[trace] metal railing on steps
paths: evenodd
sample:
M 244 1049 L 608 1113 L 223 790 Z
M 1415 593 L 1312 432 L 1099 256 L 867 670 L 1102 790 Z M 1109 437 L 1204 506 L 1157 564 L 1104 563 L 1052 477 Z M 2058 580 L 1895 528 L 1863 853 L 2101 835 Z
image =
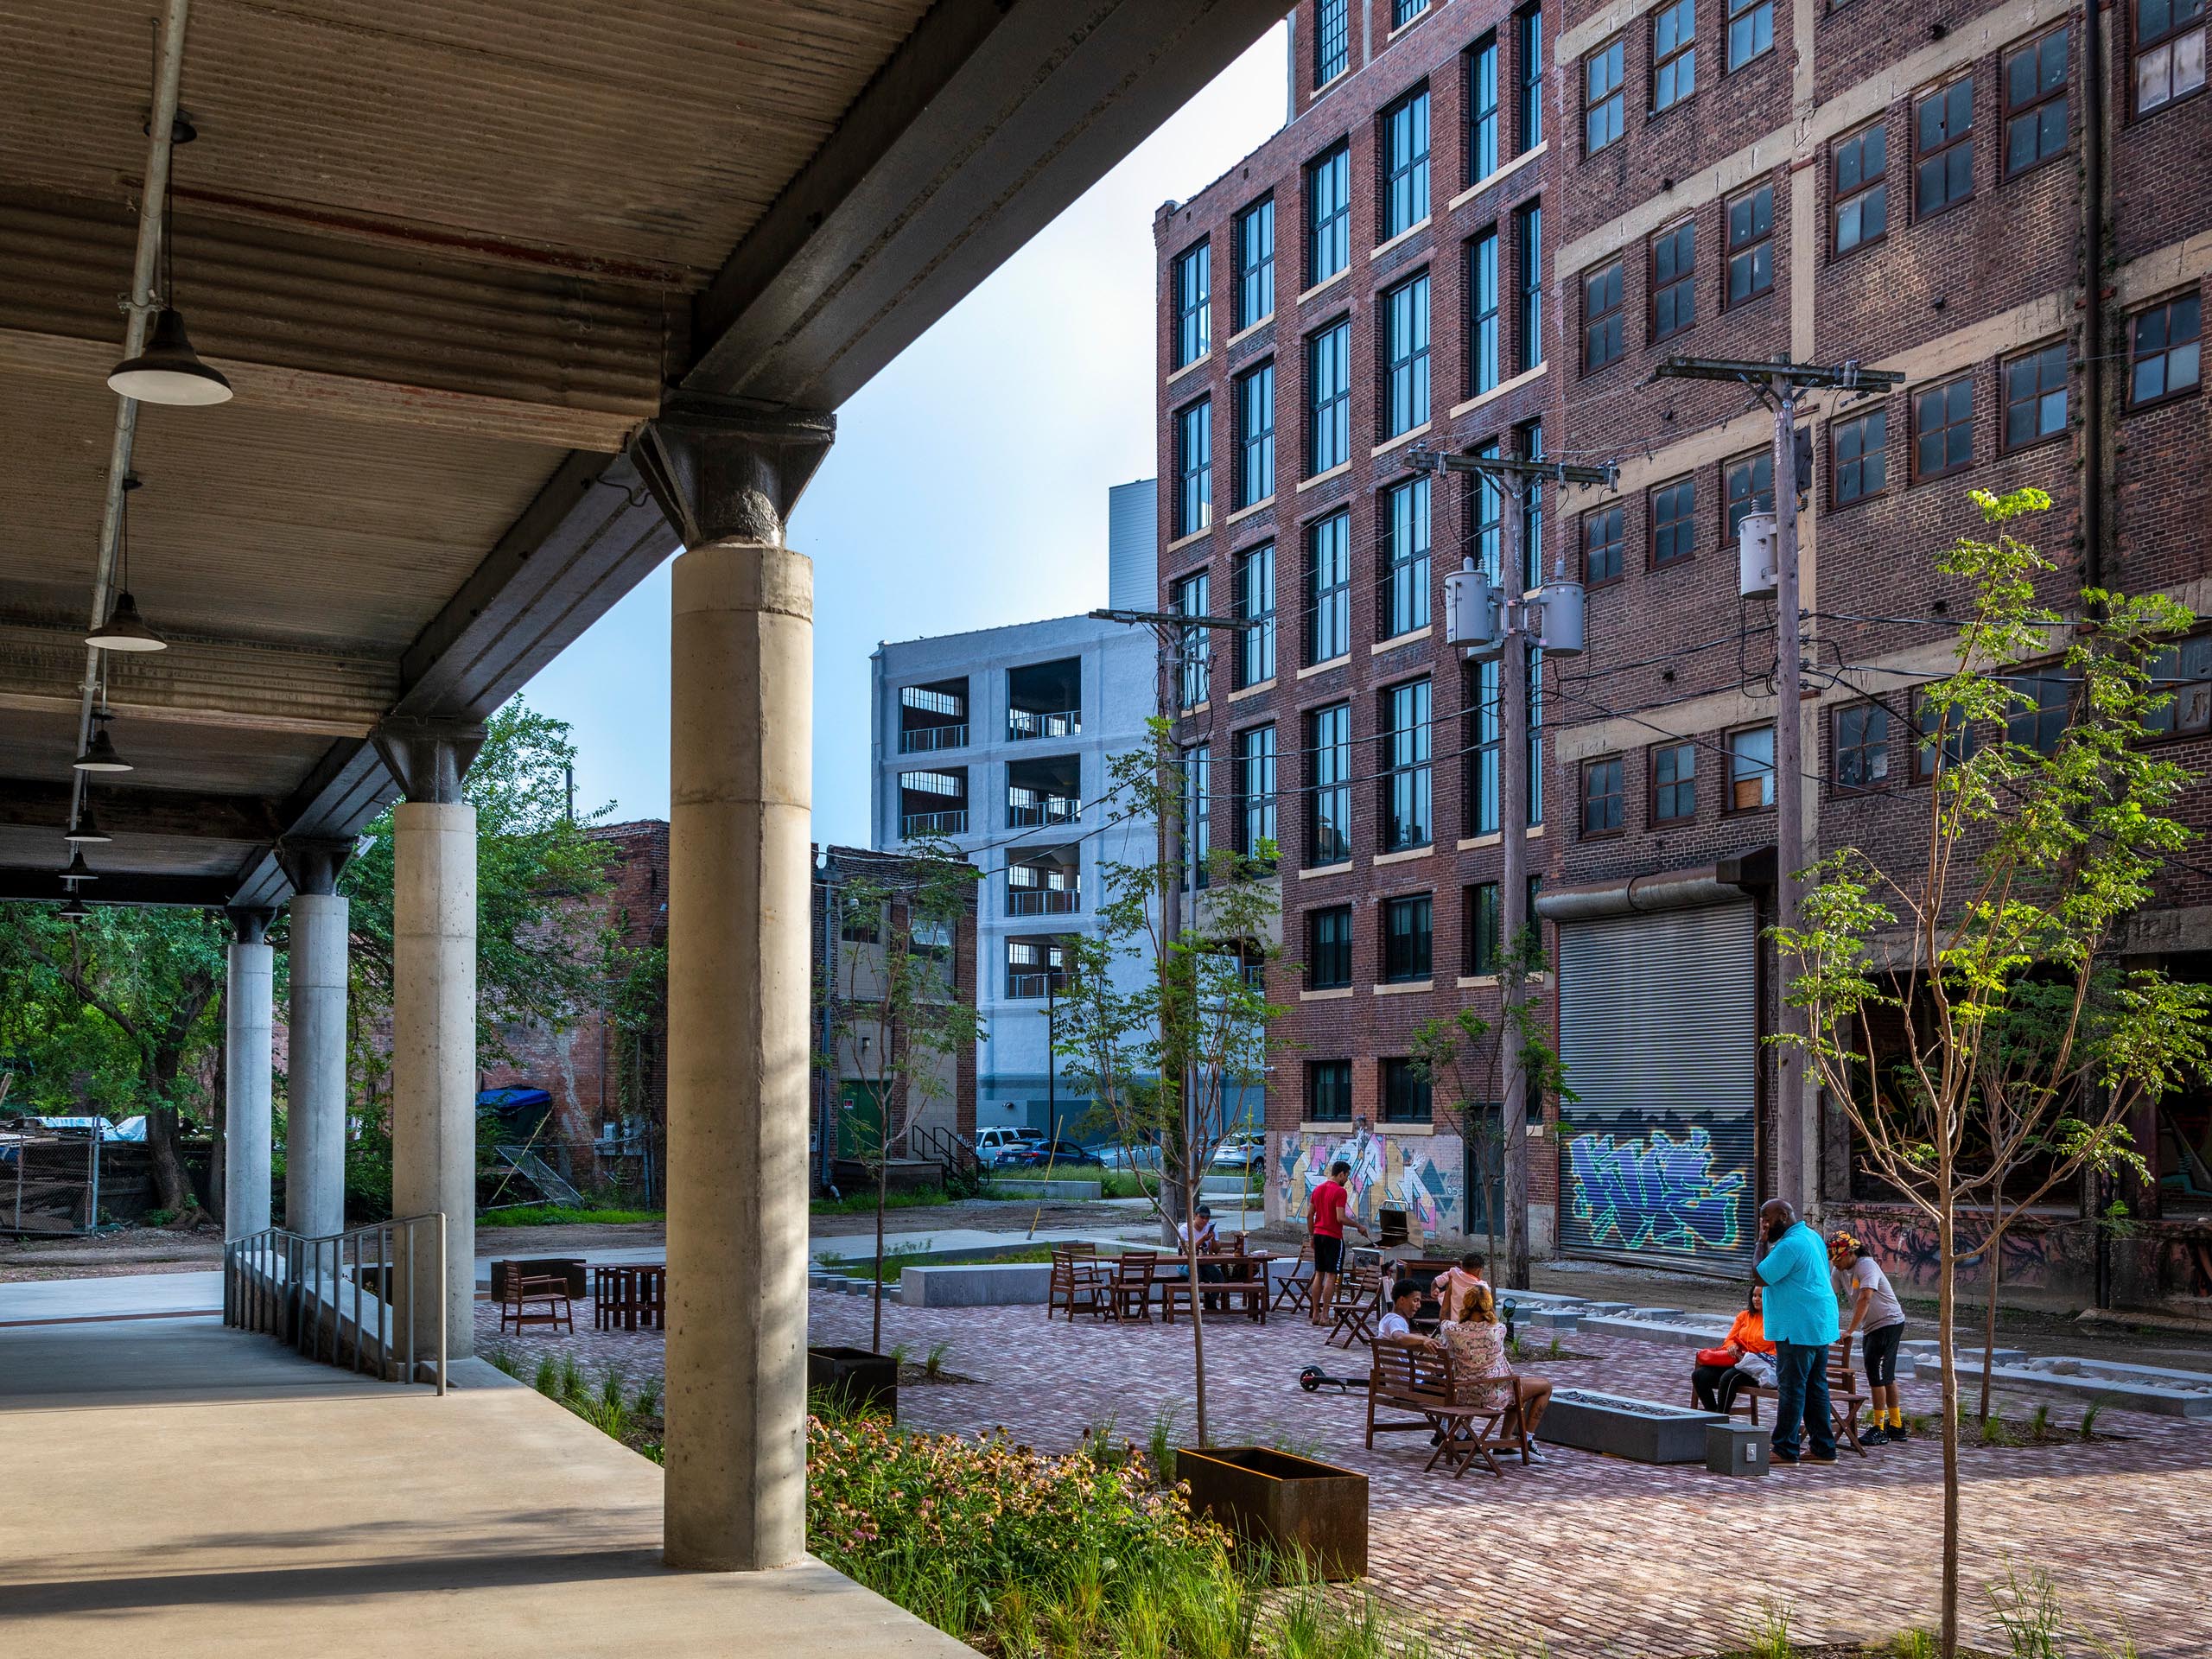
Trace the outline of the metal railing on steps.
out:
M 447 1392 L 446 1217 L 435 1212 L 311 1238 L 276 1227 L 226 1243 L 224 1256 L 224 1319 L 228 1325 L 274 1336 L 308 1357 L 393 1381 L 434 1382 L 439 1395 Z

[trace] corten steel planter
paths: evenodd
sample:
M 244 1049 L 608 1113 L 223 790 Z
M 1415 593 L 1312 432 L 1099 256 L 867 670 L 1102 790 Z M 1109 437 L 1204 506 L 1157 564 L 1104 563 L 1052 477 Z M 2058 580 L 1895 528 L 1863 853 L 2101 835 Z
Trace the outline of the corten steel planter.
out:
M 1367 1571 L 1369 1480 L 1363 1474 L 1260 1446 L 1177 1449 L 1175 1468 L 1179 1481 L 1188 1484 L 1192 1512 L 1209 1516 L 1248 1541 L 1266 1546 L 1285 1556 L 1297 1554 L 1329 1580 L 1362 1577 Z
M 588 1294 L 588 1277 L 584 1258 L 550 1258 L 534 1259 L 494 1260 L 491 1265 L 491 1292 L 494 1302 L 506 1300 L 508 1276 L 512 1274 L 524 1277 L 556 1277 L 563 1279 L 571 1300 L 582 1300 Z
M 821 1392 L 844 1399 L 854 1410 L 880 1410 L 896 1418 L 899 1363 L 890 1356 L 851 1347 L 809 1347 L 808 1351 L 808 1386 L 810 1393 Z

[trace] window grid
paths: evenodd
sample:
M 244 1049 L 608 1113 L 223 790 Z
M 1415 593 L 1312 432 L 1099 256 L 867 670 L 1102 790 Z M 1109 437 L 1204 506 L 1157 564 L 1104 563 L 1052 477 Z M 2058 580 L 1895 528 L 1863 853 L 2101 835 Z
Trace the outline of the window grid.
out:
M 1726 69 L 1732 73 L 1773 48 L 1773 0 L 1727 0 Z
M 1582 764 L 1580 834 L 1585 840 L 1621 835 L 1624 827 L 1624 765 L 1619 755 L 1587 760 Z
M 1725 740 L 1729 760 L 1729 785 L 1728 810 L 1731 814 L 1758 810 L 1774 805 L 1774 728 L 1770 724 L 1730 732 Z
M 1500 163 L 1498 121 L 1499 118 L 1498 51 L 1495 33 L 1484 36 L 1467 54 L 1466 106 L 1469 111 L 1468 149 L 1466 165 L 1467 181 L 1471 186 L 1496 172 Z
M 1623 315 L 1624 280 L 1624 262 L 1617 259 L 1601 269 L 1586 274 L 1583 280 L 1583 372 L 1588 373 L 1606 367 L 1624 353 L 1624 330 Z
M 1624 41 L 1618 37 L 1584 57 L 1585 156 L 1592 156 L 1623 137 L 1624 130 Z
M 1886 233 L 1886 128 L 1878 122 L 1838 141 L 1833 150 L 1834 247 L 1839 255 L 1880 240 Z
M 1382 906 L 1383 944 L 1382 979 L 1394 983 L 1418 982 L 1433 977 L 1433 902 L 1430 895 L 1425 893 L 1387 899 Z
M 1351 855 L 1351 790 L 1352 762 L 1350 703 L 1341 702 L 1313 712 L 1308 716 L 1306 748 L 1310 759 L 1312 782 L 1309 795 L 1307 865 L 1319 867 L 1348 862 Z
M 1313 524 L 1308 531 L 1305 665 L 1312 666 L 1346 656 L 1350 650 L 1350 513 L 1341 511 Z
M 1426 272 L 1389 290 L 1383 296 L 1387 354 L 1384 437 L 1395 437 L 1430 419 L 1430 281 Z
M 1469 289 L 1472 322 L 1469 333 L 1471 394 L 1478 395 L 1493 390 L 1501 381 L 1499 268 L 1497 233 L 1493 228 L 1479 233 L 1469 245 Z
M 1498 975 L 1501 951 L 1502 915 L 1499 883 L 1494 881 L 1471 885 L 1465 889 L 1465 972 L 1472 976 L 1490 977 Z
M 2004 54 L 1999 81 L 2004 101 L 2004 176 L 2008 179 L 2064 153 L 2069 142 L 2069 30 L 2062 27 Z
M 1529 203 L 1516 211 L 1516 280 L 1519 287 L 1518 370 L 1524 372 L 1538 367 L 1543 362 L 1542 315 L 1541 218 L 1540 204 Z
M 1840 709 L 1834 714 L 1832 746 L 1834 755 L 1833 784 L 1838 791 L 1858 792 L 1884 787 L 1889 778 L 1889 714 L 1882 703 L 1866 702 Z
M 1270 723 L 1237 733 L 1234 740 L 1237 804 L 1236 851 L 1247 859 L 1260 856 L 1262 846 L 1277 840 L 1277 750 L 1275 728 Z
M 1500 675 L 1497 659 L 1465 664 L 1463 681 L 1463 822 L 1476 836 L 1497 833 L 1500 827 L 1498 760 L 1501 728 L 1497 709 Z
M 1844 505 L 1880 493 L 1886 486 L 1886 411 L 1878 409 L 1856 417 L 1835 422 L 1831 427 L 1833 493 L 1835 505 Z
M 1976 747 L 1972 726 L 1961 723 L 1957 710 L 1932 702 L 1921 688 L 1913 691 L 1913 722 L 1915 736 L 1914 775 L 1916 783 L 1932 780 L 1939 770 L 1958 766 L 1972 756 Z
M 1588 512 L 1583 517 L 1583 581 L 1589 587 L 1618 581 L 1623 574 L 1623 546 L 1624 536 L 1624 507 L 1616 505 Z
M 1914 450 L 1913 479 L 1916 482 L 1947 475 L 1971 466 L 1973 460 L 1973 391 L 1971 377 L 1961 378 L 1915 392 L 1913 398 Z
M 1274 679 L 1275 672 L 1275 546 L 1270 541 L 1238 556 L 1235 569 L 1236 615 L 1240 620 L 1258 621 L 1259 626 L 1239 630 L 1236 655 L 1237 689 L 1242 690 Z
M 1694 256 L 1695 228 L 1694 219 L 1687 219 L 1655 234 L 1650 245 L 1649 336 L 1654 343 L 1688 330 L 1695 321 Z
M 1307 362 L 1310 408 L 1307 475 L 1312 476 L 1329 471 L 1350 460 L 1351 368 L 1351 324 L 1348 319 L 1313 336 L 1308 342 Z
M 1773 283 L 1772 240 L 1774 217 L 1774 191 L 1771 184 L 1764 184 L 1730 202 L 1726 209 L 1727 306 L 1742 304 L 1770 290 Z
M 1344 73 L 1349 67 L 1349 0 L 1319 0 L 1316 8 L 1314 82 L 1317 91 Z
M 1211 399 L 1202 399 L 1179 411 L 1176 416 L 1176 484 L 1173 528 L 1178 538 L 1199 533 L 1211 526 Z
M 1236 219 L 1234 233 L 1236 286 L 1236 327 L 1240 332 L 1272 315 L 1274 308 L 1274 202 L 1269 196 L 1247 208 Z
M 1210 701 L 1211 631 L 1201 625 L 1182 627 L 1179 638 L 1179 709 L 1187 711 Z M 1210 578 L 1203 570 L 1174 584 L 1170 592 L 1175 613 L 1187 617 L 1203 617 L 1209 614 Z
M 2046 757 L 2055 753 L 2070 718 L 2072 689 L 2063 673 L 2048 672 L 2016 677 L 2009 681 L 2009 690 L 2024 702 L 2016 702 L 2006 716 L 2006 741 L 2033 750 Z
M 1973 187 L 1973 79 L 1970 74 L 1917 99 L 1915 104 L 1915 179 L 1914 211 L 1916 218 L 1925 218 L 1970 198 Z
M 1430 626 L 1431 531 L 1430 527 L 1431 480 L 1424 475 L 1394 485 L 1385 493 L 1382 506 L 1380 638 L 1389 639 Z
M 2206 41 L 2204 0 L 2135 0 L 2134 99 L 2137 115 L 2147 114 L 2183 97 L 2202 92 L 2205 85 Z
M 1249 372 L 1236 381 L 1236 397 L 1237 462 L 1236 472 L 1235 504 L 1240 510 L 1268 499 L 1274 493 L 1275 378 L 1271 360 Z
M 2005 361 L 2001 371 L 2004 397 L 2003 435 L 2005 448 L 2009 451 L 2065 434 L 2068 411 L 2068 369 L 2066 346 L 2062 340 Z
M 1392 29 L 1401 29 L 1427 10 L 1428 0 L 1393 0 L 1392 11 Z
M 1743 518 L 1751 512 L 1775 512 L 1772 454 L 1769 449 L 1728 462 L 1725 474 L 1724 541 L 1732 546 L 1738 540 Z
M 1350 254 L 1350 227 L 1349 147 L 1341 143 L 1307 167 L 1307 190 L 1309 217 L 1308 287 L 1315 286 L 1346 268 Z
M 1396 1057 L 1382 1062 L 1381 1120 L 1387 1123 L 1427 1123 L 1432 1120 L 1432 1087 L 1430 1078 L 1416 1061 Z
M 1307 912 L 1308 941 L 1306 988 L 1314 990 L 1342 988 L 1352 985 L 1354 963 L 1353 911 L 1350 906 L 1335 906 Z
M 2201 380 L 2201 296 L 2193 291 L 2148 308 L 2131 319 L 2129 405 L 2133 408 L 2149 404 L 2196 388 Z
M 1393 105 L 1382 117 L 1386 180 L 1384 200 L 1384 240 L 1401 234 L 1430 217 L 1430 101 L 1425 86 Z
M 1696 490 L 1694 478 L 1685 478 L 1655 486 L 1650 494 L 1651 563 L 1656 569 L 1688 560 L 1695 551 Z
M 1524 475 L 1522 488 L 1522 568 L 1519 577 L 1522 592 L 1532 590 L 1541 585 L 1543 567 L 1543 483 L 1540 475 Z M 1523 423 L 1515 429 L 1515 451 L 1522 460 L 1541 461 L 1544 455 L 1544 435 L 1541 419 Z
M 1211 857 L 1211 752 L 1209 745 L 1198 744 L 1181 750 L 1183 791 L 1180 809 L 1184 842 L 1183 886 L 1203 889 L 1209 885 Z
M 1516 153 L 1525 153 L 1543 143 L 1542 107 L 1543 58 L 1541 9 L 1530 6 L 1515 15 L 1516 65 L 1518 95 L 1516 115 L 1518 146 Z
M 1347 1059 L 1308 1063 L 1308 1121 L 1322 1122 L 1351 1122 L 1352 1113 L 1351 1063 Z
M 1210 245 L 1202 242 L 1179 256 L 1175 264 L 1176 327 L 1175 366 L 1179 369 L 1204 356 L 1210 347 Z
M 1695 817 L 1696 745 L 1690 743 L 1658 745 L 1650 751 L 1651 821 L 1656 825 L 1690 822 Z
M 1663 112 L 1693 94 L 1695 89 L 1694 0 L 1676 0 L 1662 7 L 1654 17 L 1652 42 L 1653 87 L 1651 107 L 1654 114 Z
M 1432 794 L 1431 683 L 1426 678 L 1385 690 L 1382 697 L 1386 726 L 1382 736 L 1383 779 L 1382 786 L 1385 850 L 1394 852 L 1429 846 L 1433 837 Z

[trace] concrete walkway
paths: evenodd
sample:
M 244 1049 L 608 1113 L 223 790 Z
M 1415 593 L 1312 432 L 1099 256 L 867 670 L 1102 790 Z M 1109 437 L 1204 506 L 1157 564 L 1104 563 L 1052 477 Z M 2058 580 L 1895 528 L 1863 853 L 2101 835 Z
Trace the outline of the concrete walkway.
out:
M 134 1274 L 0 1283 L 0 1328 L 67 1321 L 127 1319 L 221 1313 L 223 1306 L 222 1272 L 219 1270 L 180 1273 Z
M 830 1659 L 948 1659 L 970 1651 L 816 1561 L 771 1574 L 677 1574 L 660 1567 L 661 1470 L 480 1361 L 462 1363 L 450 1394 L 364 1381 L 201 1318 L 0 1329 L 0 1437 L 13 1500 L 0 1507 L 0 1654 L 160 1653 L 166 1659 L 428 1653 L 484 1658 L 804 1652 Z

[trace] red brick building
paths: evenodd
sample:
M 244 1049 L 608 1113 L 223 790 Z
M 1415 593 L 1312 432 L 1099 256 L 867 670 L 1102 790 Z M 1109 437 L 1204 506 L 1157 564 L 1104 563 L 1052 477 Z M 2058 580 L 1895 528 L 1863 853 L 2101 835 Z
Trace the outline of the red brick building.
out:
M 1497 498 L 1446 475 L 1421 499 L 1402 452 L 1412 442 L 1618 463 L 1617 489 L 1546 490 L 1522 504 L 1531 581 L 1560 569 L 1587 584 L 1587 653 L 1539 668 L 1541 839 L 1533 840 L 1562 1050 L 1579 1101 L 1535 1164 L 1537 1243 L 1554 1219 L 1562 1249 L 1738 1269 L 1771 1172 L 1773 958 L 1757 934 L 1772 918 L 1773 601 L 1739 597 L 1735 530 L 1745 512 L 1772 508 L 1771 414 L 1739 385 L 1652 378 L 1664 357 L 1859 362 L 1905 377 L 1886 398 L 1819 396 L 1799 410 L 1814 464 L 1800 518 L 1807 664 L 1802 789 L 1808 845 L 1901 856 L 1923 827 L 1912 685 L 1942 671 L 1965 592 L 1935 574 L 1933 554 L 1980 521 L 1967 491 L 2040 486 L 2055 505 L 2024 532 L 2059 563 L 2043 599 L 2077 614 L 2083 587 L 2158 590 L 2212 611 L 2206 519 L 2207 408 L 2196 351 L 2212 210 L 2178 181 L 2212 154 L 2202 10 L 2147 0 L 2083 8 L 2041 0 L 1940 17 L 1886 0 L 1790 8 L 1760 0 L 1509 8 L 1495 0 L 1309 0 L 1293 15 L 1291 123 L 1236 169 L 1159 217 L 1162 604 L 1254 607 L 1253 550 L 1274 547 L 1275 664 L 1222 662 L 1186 692 L 1184 742 L 1209 747 L 1212 834 L 1236 836 L 1262 794 L 1278 804 L 1291 1007 L 1268 1105 L 1280 1198 L 1292 1209 L 1319 1142 L 1353 1139 L 1389 1188 L 1431 1191 L 1438 1224 L 1465 1225 L 1465 1158 L 1400 1063 L 1420 1019 L 1494 1001 L 1476 914 L 1497 873 L 1484 690 L 1428 628 L 1443 575 L 1470 553 L 1496 569 Z M 2134 1132 L 2166 1183 L 2128 1194 L 2136 1213 L 2166 1217 L 2122 1244 L 2064 1214 L 2023 1234 L 2007 1277 L 2059 1297 L 2152 1300 L 2212 1292 L 2204 1230 L 2184 1212 L 2205 1186 L 2206 1098 L 2197 1092 L 2142 1114 Z M 2183 974 L 2202 974 L 2212 938 L 2212 854 L 2175 866 L 2129 947 Z M 1818 1151 L 1822 1195 L 1910 1269 L 1930 1253 L 1865 1176 L 1832 1109 Z M 2212 716 L 2212 633 L 2177 652 L 2170 754 L 2202 779 Z M 2199 783 L 2183 810 L 2212 822 L 2212 793 Z

